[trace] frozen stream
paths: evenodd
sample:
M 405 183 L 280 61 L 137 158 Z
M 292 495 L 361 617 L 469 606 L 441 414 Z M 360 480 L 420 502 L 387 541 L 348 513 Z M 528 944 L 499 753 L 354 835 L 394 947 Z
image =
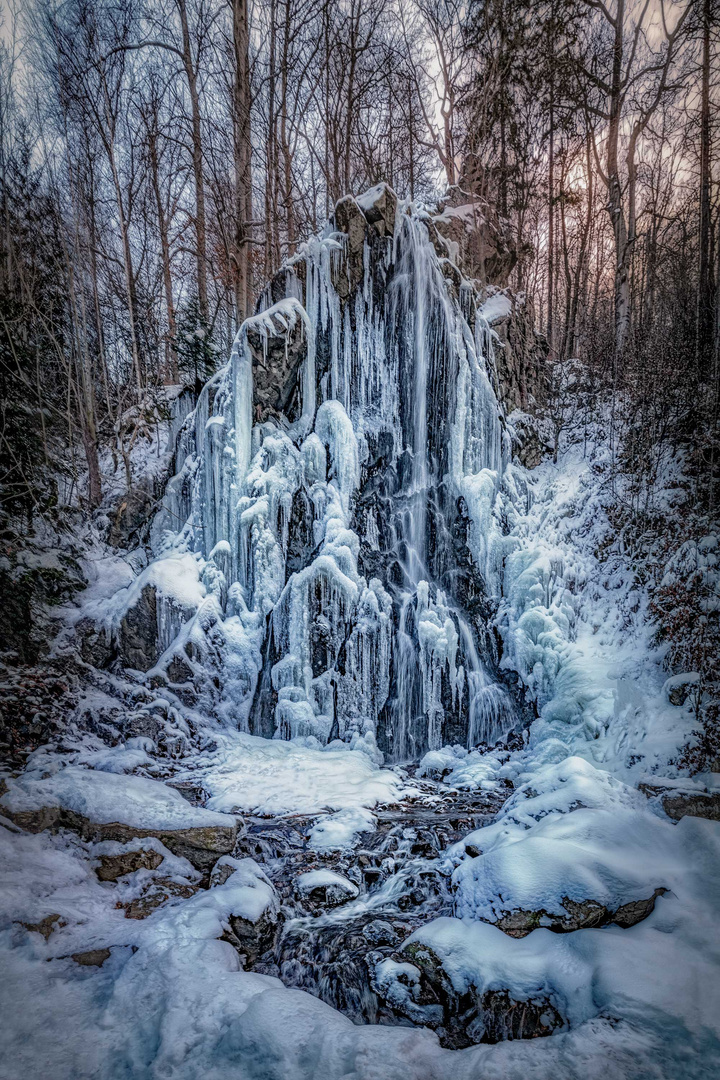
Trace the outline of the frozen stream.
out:
M 297 815 L 275 819 L 247 817 L 247 831 L 236 853 L 254 858 L 267 873 L 281 899 L 281 917 L 271 945 L 256 956 L 248 957 L 248 969 L 279 977 L 287 987 L 302 988 L 350 1017 L 356 1023 L 408 1023 L 398 1016 L 374 992 L 370 973 L 379 959 L 393 957 L 405 939 L 424 921 L 453 913 L 450 886 L 451 865 L 442 857 L 447 848 L 465 835 L 491 822 L 512 790 L 509 784 L 506 793 L 460 792 L 426 779 L 411 778 L 415 767 L 399 770 L 404 778 L 407 773 L 419 791 L 415 797 L 375 812 L 377 828 L 360 836 L 352 851 L 318 853 L 307 846 L 308 831 L 316 819 Z M 355 897 L 328 898 L 321 874 L 326 870 L 342 877 L 358 891 Z M 300 896 L 297 883 L 300 876 L 312 872 L 320 883 L 314 891 Z

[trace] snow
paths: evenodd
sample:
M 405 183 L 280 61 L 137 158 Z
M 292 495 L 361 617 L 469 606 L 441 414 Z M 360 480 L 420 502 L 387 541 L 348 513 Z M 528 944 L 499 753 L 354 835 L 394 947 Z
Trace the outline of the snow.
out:
M 276 893 L 264 870 L 251 858 L 232 861 L 236 869 L 219 888 L 224 889 L 223 896 L 231 894 L 232 914 L 255 924 L 264 916 L 269 916 L 273 920 L 277 919 L 278 905 Z
M 9 781 L 7 791 L 0 799 L 0 806 L 12 814 L 40 810 L 45 807 L 57 807 L 77 813 L 97 824 L 117 822 L 141 829 L 176 830 L 233 826 L 233 819 L 222 813 L 189 804 L 178 791 L 150 778 L 89 770 L 74 766 L 69 766 L 44 779 L 27 773 Z
M 707 1038 L 716 1060 L 720 1046 L 720 990 L 715 972 L 720 953 L 712 928 L 717 917 L 720 829 L 716 823 L 686 817 L 676 826 L 666 826 L 677 835 L 668 846 L 676 865 L 672 893 L 657 900 L 655 911 L 643 922 L 626 930 L 613 926 L 558 935 L 540 927 L 524 938 L 515 941 L 489 924 L 446 918 L 433 921 L 415 932 L 402 947 L 405 951 L 413 940 L 428 945 L 439 958 L 454 987 L 462 992 L 472 985 L 481 993 L 488 989 L 506 989 L 518 1000 L 550 995 L 571 1025 L 577 1026 L 601 1014 L 640 1018 L 648 1034 L 664 1023 Z M 630 843 L 626 856 L 634 851 Z
M 566 916 L 565 899 L 578 903 L 593 901 L 612 911 L 628 903 L 651 898 L 657 888 L 672 888 L 684 869 L 684 861 L 675 846 L 675 829 L 648 813 L 616 808 L 612 811 L 579 809 L 570 814 L 551 814 L 522 835 L 508 835 L 505 840 L 476 858 L 464 861 L 453 875 L 456 915 L 495 923 L 505 911 L 541 911 L 560 916 Z
M 271 815 L 300 813 L 313 815 L 327 809 L 356 811 L 383 803 L 397 801 L 404 787 L 400 778 L 391 772 L 379 768 L 366 754 L 356 750 L 320 749 L 319 744 L 305 746 L 302 741 L 268 740 L 237 732 L 232 738 L 228 736 L 217 753 L 187 772 L 178 772 L 178 778 L 200 782 L 209 795 L 207 808 L 225 813 L 244 812 Z
M 318 852 L 323 853 L 352 848 L 362 833 L 375 831 L 376 817 L 364 807 L 349 807 L 321 819 L 312 827 L 308 840 L 308 847 Z
M 490 296 L 485 301 L 480 308 L 480 313 L 489 325 L 506 319 L 512 314 L 512 301 L 510 297 L 502 292 L 496 292 Z

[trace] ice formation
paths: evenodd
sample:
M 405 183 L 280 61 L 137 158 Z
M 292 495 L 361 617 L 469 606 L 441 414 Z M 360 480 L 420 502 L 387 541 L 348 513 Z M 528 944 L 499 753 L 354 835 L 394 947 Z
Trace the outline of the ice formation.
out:
M 153 532 L 157 558 L 112 614 L 116 629 L 143 585 L 184 575 L 177 592 L 197 594 L 192 610 L 166 587 L 157 590 L 160 658 L 156 669 L 174 683 L 213 653 L 219 697 L 212 709 L 223 720 L 262 737 L 360 740 L 371 756 L 378 745 L 392 760 L 412 759 L 446 744 L 492 742 L 516 723 L 509 695 L 495 677 L 497 662 L 487 616 L 500 589 L 498 535 L 494 511 L 509 460 L 509 439 L 493 388 L 491 335 L 471 285 L 445 277 L 422 215 L 409 206 L 394 211 L 393 193 L 378 188 L 351 205 L 364 228 L 362 247 L 332 222 L 322 237 L 311 239 L 265 290 L 257 313 L 240 327 L 228 365 L 206 385 L 181 437 L 174 476 Z M 292 370 L 282 409 L 269 407 L 252 376 L 264 368 Z M 379 199 L 393 208 L 382 229 L 372 227 Z

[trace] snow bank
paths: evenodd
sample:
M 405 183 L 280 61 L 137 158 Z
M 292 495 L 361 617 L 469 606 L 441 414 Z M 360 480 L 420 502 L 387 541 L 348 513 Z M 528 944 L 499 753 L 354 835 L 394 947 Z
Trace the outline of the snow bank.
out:
M 14 815 L 56 807 L 79 814 L 96 824 L 118 822 L 131 827 L 148 830 L 182 830 L 196 828 L 228 827 L 233 822 L 227 815 L 189 804 L 179 792 L 158 781 L 139 776 L 102 772 L 69 766 L 46 778 L 39 778 L 31 774 L 22 774 L 8 783 L 8 790 L 0 799 L 0 807 Z
M 234 739 L 227 739 L 209 763 L 186 773 L 177 774 L 179 778 L 201 783 L 210 796 L 207 803 L 208 809 L 230 813 L 236 810 L 271 815 L 287 813 L 315 814 L 327 808 L 334 810 L 356 809 L 399 800 L 403 787 L 400 778 L 386 770 L 381 770 L 364 752 L 349 750 L 321 749 L 319 745 L 306 746 L 300 741 L 267 740 L 238 732 Z

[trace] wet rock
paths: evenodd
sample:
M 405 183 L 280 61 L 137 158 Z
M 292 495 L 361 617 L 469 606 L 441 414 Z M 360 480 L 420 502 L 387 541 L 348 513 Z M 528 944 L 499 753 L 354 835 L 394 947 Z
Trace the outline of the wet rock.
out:
M 418 996 L 433 997 L 438 1001 L 442 1016 L 436 1020 L 432 1015 L 425 1021 L 438 1030 L 442 1046 L 452 1049 L 461 1049 L 474 1044 L 543 1037 L 564 1025 L 564 1019 L 547 997 L 540 995 L 529 1000 L 517 1000 L 506 990 L 480 990 L 471 983 L 460 992 L 456 989 L 441 960 L 427 945 L 410 941 L 399 955 L 410 960 L 420 974 Z
M 163 855 L 153 849 L 138 849 L 140 850 L 123 852 L 115 855 L 100 855 L 100 866 L 95 868 L 95 873 L 100 881 L 109 881 L 114 882 L 126 875 L 141 869 L 155 870 L 163 860 Z
M 316 907 L 335 907 L 356 898 L 359 892 L 358 888 L 354 883 L 330 870 L 320 869 L 304 873 L 295 880 L 295 892 L 298 898 Z
M 495 1043 L 506 1040 L 529 1039 L 548 1036 L 565 1024 L 561 1015 L 549 1000 L 541 998 L 527 1001 L 515 1001 L 508 992 L 494 991 L 485 994 L 481 999 L 477 1019 L 466 1030 L 466 1034 L 475 1042 Z
M 367 958 L 371 969 L 371 984 L 374 991 L 387 1003 L 393 1014 L 403 1017 L 414 1023 L 435 1028 L 440 1027 L 445 1019 L 443 1007 L 429 981 L 423 979 L 421 970 L 416 966 L 397 957 L 381 958 L 376 964 L 371 953 Z
M 364 926 L 362 932 L 363 936 L 371 946 L 397 946 L 400 942 L 400 938 L 397 932 L 390 922 L 380 919 L 376 919 Z
M 93 966 L 102 967 L 105 961 L 110 957 L 111 953 L 109 948 L 102 948 L 71 954 L 71 959 L 81 966 Z

